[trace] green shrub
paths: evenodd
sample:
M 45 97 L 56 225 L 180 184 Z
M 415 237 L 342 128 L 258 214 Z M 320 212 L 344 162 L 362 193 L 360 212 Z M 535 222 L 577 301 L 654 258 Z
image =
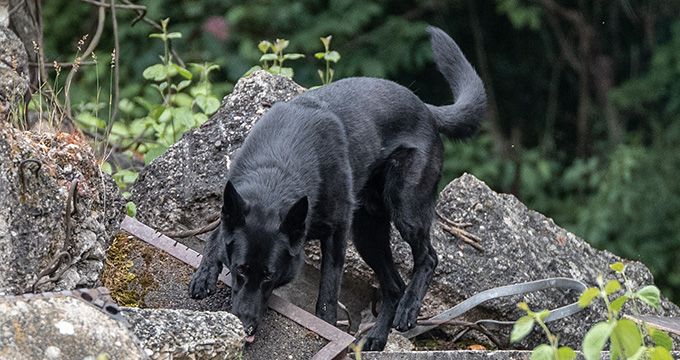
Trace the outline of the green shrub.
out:
M 668 333 L 622 317 L 622 309 L 626 303 L 631 303 L 634 315 L 640 315 L 638 304 L 643 303 L 657 310 L 660 305 L 660 292 L 654 285 L 646 286 L 640 289 L 633 289 L 630 281 L 625 274 L 625 265 L 619 262 L 611 265 L 611 268 L 619 279 L 611 279 L 605 282 L 603 275 L 597 277 L 597 287 L 591 287 L 585 290 L 579 299 L 579 305 L 584 308 L 589 306 L 597 299 L 602 300 L 607 311 L 607 320 L 594 324 L 583 338 L 582 351 L 586 360 L 599 360 L 608 342 L 611 360 L 628 359 L 673 360 L 671 354 L 673 342 Z M 576 354 L 572 348 L 558 345 L 560 339 L 550 331 L 544 321 L 551 313 L 547 310 L 537 312 L 531 311 L 526 303 L 519 303 L 519 308 L 527 314 L 516 321 L 511 332 L 511 341 L 516 342 L 521 340 L 531 332 L 536 324 L 540 326 L 549 340 L 549 344 L 541 344 L 532 351 L 531 360 L 571 360 L 576 358 Z

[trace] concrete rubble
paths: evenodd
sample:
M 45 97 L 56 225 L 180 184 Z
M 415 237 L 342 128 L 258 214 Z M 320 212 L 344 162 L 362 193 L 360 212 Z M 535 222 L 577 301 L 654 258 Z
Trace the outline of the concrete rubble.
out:
M 105 252 L 119 227 L 123 215 L 124 201 L 111 177 L 101 172 L 92 149 L 85 140 L 76 134 L 41 132 L 37 133 L 21 131 L 0 123 L 0 250 L 0 294 L 20 294 L 34 291 L 54 291 L 97 286 L 105 259 Z
M 72 261 L 57 267 L 65 272 L 57 280 L 38 286 L 39 291 L 98 285 L 102 281 L 120 305 L 127 306 L 122 313 L 130 329 L 110 317 L 80 300 L 61 297 L 20 300 L 16 297 L 0 298 L 0 320 L 2 336 L 0 356 L 17 354 L 44 332 L 47 340 L 32 350 L 38 358 L 98 356 L 103 351 L 115 358 L 190 359 L 271 359 L 310 358 L 330 341 L 273 311 L 268 312 L 253 344 L 245 345 L 243 329 L 238 319 L 229 313 L 230 289 L 220 284 L 217 294 L 199 302 L 189 298 L 187 288 L 193 268 L 122 231 L 113 237 L 122 216 L 123 201 L 111 180 L 100 173 L 81 139 L 73 135 L 23 133 L 0 124 L 0 248 L 10 249 L 0 253 L 0 294 L 19 294 L 30 291 L 40 272 L 62 248 Z M 448 232 L 445 220 L 434 219 L 431 237 L 440 261 L 420 315 L 432 316 L 483 290 L 499 286 L 558 276 L 571 277 L 592 285 L 598 273 L 607 272 L 609 263 L 624 261 L 634 288 L 654 283 L 650 271 L 640 262 L 624 260 L 606 251 L 597 250 L 542 215 L 527 208 L 514 196 L 495 193 L 472 175 L 465 175 L 451 182 L 442 192 L 436 209 L 443 216 L 481 240 L 473 246 Z M 230 160 L 255 122 L 275 102 L 288 100 L 305 90 L 293 82 L 261 71 L 240 80 L 217 113 L 204 125 L 185 134 L 182 139 L 143 170 L 132 190 L 140 221 L 159 230 L 179 230 L 203 226 L 221 207 L 221 195 Z M 370 309 L 378 298 L 372 273 L 350 245 L 340 301 L 347 305 L 353 331 L 361 321 L 371 321 Z M 466 321 L 483 319 L 513 320 L 521 315 L 515 304 L 524 300 L 534 309 L 555 308 L 576 300 L 580 294 L 551 290 L 491 301 L 463 316 Z M 481 351 L 413 352 L 413 343 L 394 334 L 388 348 L 394 352 L 364 354 L 363 359 L 528 359 L 528 352 Z M 276 292 L 302 308 L 312 311 L 317 290 L 319 255 L 318 245 L 311 241 L 307 247 L 307 264 L 296 282 Z M 560 336 L 561 343 L 579 349 L 582 337 L 591 324 L 604 318 L 602 308 L 597 306 L 549 326 Z M 405 280 L 411 276 L 411 251 L 395 231 L 392 244 L 395 260 Z M 76 212 L 70 214 L 73 221 L 65 223 L 72 180 L 78 179 Z M 663 298 L 661 316 L 680 316 L 680 308 Z M 545 340 L 538 333 L 513 347 L 528 350 Z M 180 240 L 186 245 L 200 252 L 203 242 L 196 237 Z M 448 335 L 460 329 L 446 325 L 441 331 Z M 104 339 L 116 345 L 115 349 L 106 348 Z M 79 325 L 88 334 L 78 338 Z M 98 338 L 100 329 L 112 338 Z M 101 345 L 86 347 L 80 340 Z M 509 328 L 497 334 L 505 339 Z M 474 341 L 484 340 L 471 331 Z M 69 314 L 87 314 L 68 319 Z M 24 166 L 23 181 L 18 174 Z M 100 278 L 105 256 L 106 268 Z M 117 356 L 112 351 L 127 351 Z
M 80 299 L 59 296 L 47 298 L 36 297 L 31 299 L 11 298 L 0 298 L 0 359 L 100 359 L 100 356 L 107 356 L 111 359 L 145 359 L 146 355 L 135 336 L 120 322 L 112 318 L 100 310 Z
M 142 346 L 151 359 L 165 359 L 169 358 L 178 360 L 201 359 L 238 359 L 242 351 L 244 334 L 242 325 L 235 316 L 225 311 L 206 312 L 186 310 L 125 308 L 122 314 L 130 324 L 130 329 L 142 342 Z
M 438 218 L 434 220 L 430 238 L 440 260 L 421 311 L 421 316 L 432 317 L 485 289 L 553 277 L 566 277 L 580 280 L 590 286 L 595 286 L 598 274 L 603 273 L 613 277 L 608 265 L 621 260 L 626 264 L 626 273 L 635 289 L 654 283 L 651 273 L 642 263 L 623 259 L 609 252 L 595 249 L 582 239 L 555 224 L 552 220 L 537 212 L 530 210 L 514 196 L 494 192 L 485 184 L 471 175 L 466 174 L 451 182 L 440 194 L 436 210 L 450 220 L 465 225 L 463 229 L 480 238 L 481 251 L 446 231 Z M 473 322 L 482 319 L 515 320 L 524 314 L 515 306 L 521 301 L 526 301 L 533 310 L 552 309 L 577 301 L 580 294 L 559 290 L 547 290 L 525 295 L 513 296 L 487 302 L 463 316 L 462 320 Z M 561 343 L 578 348 L 590 325 L 605 318 L 606 310 L 600 305 L 549 325 L 559 334 Z M 374 284 L 372 272 L 351 247 L 347 254 L 346 277 L 356 280 Z M 392 247 L 395 261 L 404 279 L 409 279 L 412 264 L 409 246 L 393 231 Z M 680 316 L 680 308 L 662 297 L 660 316 Z M 530 349 L 544 341 L 541 332 L 536 333 L 515 347 Z M 319 250 L 313 244 L 308 246 L 309 262 L 319 267 Z M 446 331 L 457 332 L 461 328 L 443 327 Z M 652 309 L 643 307 L 643 312 L 652 314 Z M 500 332 L 507 338 L 510 328 Z

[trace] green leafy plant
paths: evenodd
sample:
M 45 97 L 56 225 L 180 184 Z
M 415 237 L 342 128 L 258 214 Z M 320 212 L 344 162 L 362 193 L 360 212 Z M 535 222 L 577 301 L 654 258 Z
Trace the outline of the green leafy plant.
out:
M 527 27 L 534 31 L 540 29 L 541 23 L 541 8 L 537 6 L 525 5 L 519 0 L 496 0 L 496 7 L 499 13 L 506 14 L 514 27 L 519 29 Z
M 137 149 L 144 154 L 144 162 L 148 163 L 160 155 L 186 131 L 200 125 L 207 120 L 209 115 L 215 112 L 219 106 L 219 100 L 210 94 L 210 85 L 208 77 L 210 72 L 217 69 L 216 65 L 202 64 L 204 65 L 193 64 L 200 74 L 200 80 L 193 88 L 189 89 L 192 84 L 193 76 L 192 72 L 180 65 L 175 63 L 172 55 L 169 50 L 169 43 L 171 39 L 181 38 L 182 34 L 178 32 L 168 32 L 167 27 L 169 20 L 160 21 L 164 31 L 149 35 L 149 37 L 159 39 L 164 43 L 164 55 L 160 57 L 161 63 L 151 65 L 145 69 L 143 75 L 145 79 L 153 81 L 152 87 L 157 90 L 162 99 L 161 104 L 154 104 L 140 98 L 136 99 L 138 103 L 145 107 L 148 111 L 148 115 L 132 122 L 132 129 L 136 126 L 140 131 L 132 131 L 134 135 L 144 134 L 146 129 L 150 129 L 155 138 L 155 144 L 143 144 Z
M 517 306 L 527 314 L 517 320 L 514 325 L 511 334 L 511 342 L 516 342 L 520 341 L 528 335 L 533 329 L 535 325 L 539 325 L 548 338 L 549 344 L 542 344 L 533 349 L 531 356 L 531 360 L 571 360 L 576 358 L 576 354 L 574 350 L 565 346 L 559 347 L 559 338 L 549 330 L 544 321 L 550 314 L 550 310 L 544 310 L 537 312 L 532 311 L 526 303 L 522 302 Z
M 662 331 L 622 317 L 622 310 L 625 304 L 630 303 L 634 315 L 640 315 L 639 302 L 658 309 L 660 305 L 660 292 L 655 286 L 651 285 L 635 290 L 630 280 L 625 273 L 625 264 L 618 262 L 609 266 L 623 282 L 618 279 L 605 280 L 601 274 L 597 279 L 597 286 L 586 289 L 579 298 L 579 305 L 584 308 L 589 306 L 597 299 L 602 299 L 607 311 L 607 320 L 594 324 L 583 338 L 582 350 L 586 360 L 599 360 L 608 342 L 611 360 L 624 359 L 670 360 L 673 343 L 669 335 Z M 574 359 L 576 355 L 573 349 L 564 346 L 558 347 L 558 337 L 550 332 L 544 321 L 551 313 L 547 310 L 536 312 L 531 311 L 525 302 L 518 305 L 527 314 L 516 321 L 511 332 L 511 342 L 520 341 L 531 332 L 536 324 L 542 328 L 549 340 L 549 344 L 542 344 L 533 349 L 531 359 L 540 360 L 555 360 Z
M 650 327 L 643 323 L 639 324 L 629 319 L 622 318 L 622 309 L 626 303 L 630 303 L 634 315 L 640 315 L 639 302 L 648 305 L 655 309 L 660 307 L 660 291 L 654 285 L 649 285 L 637 290 L 633 289 L 633 285 L 625 273 L 625 264 L 618 262 L 609 266 L 622 281 L 624 285 L 617 279 L 611 279 L 605 282 L 603 275 L 597 277 L 597 287 L 591 287 L 584 291 L 579 300 L 579 305 L 586 308 L 596 299 L 601 299 L 605 304 L 607 311 L 607 320 L 595 324 L 585 335 L 582 346 L 584 355 L 587 360 L 600 359 L 600 354 L 609 341 L 610 359 L 637 359 L 646 358 L 654 360 L 662 360 L 671 359 L 672 339 L 663 331 Z
M 219 108 L 220 102 L 218 98 L 213 92 L 209 78 L 211 73 L 219 68 L 216 64 L 204 63 L 200 64 L 190 63 L 192 71 L 177 63 L 169 50 L 169 41 L 181 38 L 181 33 L 168 31 L 169 18 L 161 22 L 163 32 L 150 34 L 150 38 L 158 39 L 164 43 L 164 53 L 160 57 L 161 61 L 146 68 L 143 72 L 143 77 L 152 82 L 151 87 L 156 90 L 158 97 L 148 96 L 142 97 L 138 96 L 131 100 L 126 98 L 122 99 L 119 105 L 122 114 L 133 120 L 117 122 L 112 126 L 109 140 L 115 143 L 121 149 L 128 149 L 143 155 L 146 165 L 162 154 L 168 147 L 176 142 L 186 131 L 202 124 Z
M 296 53 L 291 53 L 285 54 L 284 51 L 289 45 L 289 41 L 285 39 L 277 39 L 274 43 L 264 40 L 258 44 L 258 48 L 262 54 L 259 60 L 262 65 L 255 66 L 248 70 L 247 75 L 258 70 L 264 70 L 276 75 L 280 75 L 290 78 L 294 76 L 293 68 L 284 66 L 284 61 L 289 60 L 295 60 L 306 57 L 304 54 Z
M 131 99 L 123 98 L 118 105 L 122 116 L 112 124 L 100 118 L 98 110 L 105 105 L 99 103 L 99 89 L 95 103 L 81 104 L 76 120 L 80 128 L 97 137 L 104 138 L 107 144 L 111 144 L 114 150 L 131 158 L 142 158 L 146 164 L 162 154 L 188 130 L 204 123 L 220 107 L 220 101 L 214 91 L 209 75 L 220 68 L 216 65 L 209 63 L 190 63 L 188 68 L 179 64 L 171 55 L 169 41 L 181 38 L 181 33 L 168 31 L 169 19 L 161 21 L 162 32 L 150 34 L 150 38 L 158 39 L 163 42 L 164 50 L 159 63 L 147 67 L 143 72 L 143 77 L 152 82 L 150 91 L 144 96 L 137 96 Z M 100 166 L 102 171 L 112 176 L 128 200 L 130 194 L 124 191 L 136 180 L 138 173 L 134 168 L 119 167 L 103 160 Z M 135 203 L 128 201 L 127 206 L 128 215 L 133 216 L 136 212 Z M 104 151 L 104 159 L 108 156 L 110 152 Z
M 361 360 L 362 358 L 361 354 L 362 352 L 363 347 L 366 341 L 366 338 L 362 338 L 358 343 L 353 343 L 349 345 L 349 349 L 354 353 L 354 356 L 355 360 Z
M 123 117 L 127 117 L 128 121 L 120 120 L 111 125 L 110 134 L 105 134 L 107 140 L 120 150 L 127 150 L 142 154 L 147 164 L 160 155 L 185 132 L 204 123 L 219 107 L 220 101 L 214 93 L 209 79 L 210 73 L 218 69 L 217 65 L 206 63 L 199 64 L 193 63 L 189 64 L 193 72 L 181 65 L 177 64 L 169 50 L 169 40 L 181 38 L 181 32 L 168 32 L 168 19 L 161 21 L 163 32 L 150 34 L 149 37 L 161 40 L 164 45 L 164 53 L 160 57 L 161 61 L 146 68 L 143 72 L 143 77 L 152 82 L 151 86 L 155 91 L 157 96 L 138 96 L 132 99 L 123 98 L 118 105 Z M 83 107 L 77 118 L 82 126 L 96 132 L 104 129 L 106 122 L 98 118 L 96 110 L 99 107 L 95 104 Z
M 324 46 L 324 51 L 315 53 L 315 58 L 325 61 L 325 70 L 318 69 L 318 74 L 321 80 L 323 85 L 326 85 L 333 81 L 334 71 L 331 66 L 331 63 L 335 64 L 339 61 L 341 57 L 339 53 L 334 50 L 330 50 L 330 43 L 332 39 L 332 35 L 327 35 L 329 36 L 319 38 Z

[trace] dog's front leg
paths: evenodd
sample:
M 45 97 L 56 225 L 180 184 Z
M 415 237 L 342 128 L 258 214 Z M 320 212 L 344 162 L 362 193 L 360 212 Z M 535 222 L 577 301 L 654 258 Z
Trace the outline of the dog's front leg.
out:
M 347 238 L 348 226 L 345 224 L 336 227 L 332 234 L 321 240 L 321 252 L 322 256 L 321 265 L 321 274 L 319 290 L 316 306 L 316 316 L 335 326 L 337 318 L 337 305 L 344 264 Z
M 217 284 L 218 277 L 222 270 L 223 266 L 222 257 L 225 253 L 224 244 L 219 234 L 220 229 L 218 227 L 211 235 L 205 245 L 201 262 L 199 267 L 193 275 L 189 287 L 189 292 L 191 297 L 195 299 L 202 299 L 215 293 Z

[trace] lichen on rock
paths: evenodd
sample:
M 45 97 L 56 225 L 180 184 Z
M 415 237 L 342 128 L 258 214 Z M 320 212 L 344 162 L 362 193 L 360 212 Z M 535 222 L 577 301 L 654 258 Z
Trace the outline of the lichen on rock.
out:
M 0 254 L 0 294 L 18 294 L 31 291 L 36 281 L 41 280 L 35 291 L 48 291 L 97 286 L 102 269 L 106 251 L 123 217 L 124 201 L 113 180 L 99 169 L 97 160 L 89 144 L 77 134 L 21 131 L 0 123 L 0 248 L 4 249 Z M 55 258 L 62 252 L 68 255 L 62 256 L 53 272 L 44 272 L 42 279 L 38 279 L 40 273 L 51 267 Z

